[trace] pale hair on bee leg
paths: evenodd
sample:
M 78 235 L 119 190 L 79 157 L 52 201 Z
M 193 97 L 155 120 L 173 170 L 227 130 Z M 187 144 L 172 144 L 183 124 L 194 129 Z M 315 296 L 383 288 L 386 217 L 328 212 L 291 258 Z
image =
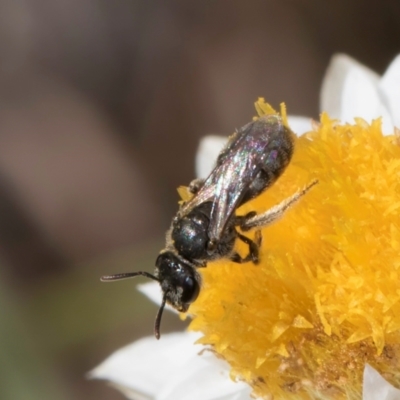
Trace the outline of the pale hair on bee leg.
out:
M 243 231 L 247 231 L 251 229 L 265 227 L 271 224 L 283 216 L 284 213 L 297 202 L 314 186 L 318 183 L 317 178 L 310 183 L 302 189 L 298 191 L 288 198 L 285 199 L 280 203 L 261 214 L 254 215 L 248 218 L 244 218 L 241 222 L 240 227 Z

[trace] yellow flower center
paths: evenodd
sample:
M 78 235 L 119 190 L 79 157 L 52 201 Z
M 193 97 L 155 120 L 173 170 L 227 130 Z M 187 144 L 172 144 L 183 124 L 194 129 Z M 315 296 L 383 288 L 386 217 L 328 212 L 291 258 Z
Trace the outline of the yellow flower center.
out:
M 263 212 L 317 178 L 319 182 L 277 222 L 261 231 L 263 238 L 259 265 L 249 263 L 240 265 L 224 260 L 212 263 L 202 270 L 203 286 L 199 299 L 190 307 L 194 317 L 190 329 L 202 331 L 204 335 L 200 342 L 212 345 L 216 352 L 231 364 L 233 378 L 244 379 L 252 385 L 257 395 L 272 399 L 303 398 L 335 398 L 360 399 L 363 368 L 368 362 L 393 384 L 399 384 L 400 350 L 400 149 L 393 136 L 382 136 L 380 119 L 370 125 L 360 118 L 354 125 L 339 125 L 323 113 L 320 125 L 295 141 L 295 153 L 290 165 L 280 179 L 260 196 L 238 209 L 238 216 L 250 211 Z M 259 114 L 265 113 L 265 104 L 260 99 L 256 106 Z M 238 251 L 244 254 L 247 250 L 238 243 Z

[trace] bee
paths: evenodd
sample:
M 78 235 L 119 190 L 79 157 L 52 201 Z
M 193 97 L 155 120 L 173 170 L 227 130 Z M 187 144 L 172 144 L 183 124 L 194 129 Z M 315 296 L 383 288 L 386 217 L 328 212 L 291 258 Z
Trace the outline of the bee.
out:
M 250 212 L 242 216 L 236 215 L 236 209 L 250 200 L 258 196 L 275 182 L 288 165 L 292 157 L 294 146 L 294 135 L 277 113 L 263 116 L 245 125 L 230 137 L 225 147 L 218 156 L 215 167 L 205 180 L 196 179 L 188 186 L 192 197 L 181 204 L 166 235 L 166 245 L 156 259 L 154 275 L 143 271 L 104 276 L 101 281 L 114 281 L 142 275 L 158 282 L 162 291 L 162 302 L 156 317 L 154 329 L 155 337 L 159 340 L 162 315 L 166 302 L 180 312 L 186 312 L 199 295 L 201 284 L 201 277 L 197 269 L 206 267 L 209 261 L 225 258 L 237 263 L 258 263 L 261 238 L 260 228 L 266 227 L 278 219 L 312 187 L 316 184 L 316 180 L 290 197 L 263 213 Z M 248 254 L 243 257 L 234 251 L 234 247 L 237 240 L 244 242 L 248 248 Z M 243 233 L 256 229 L 254 240 Z

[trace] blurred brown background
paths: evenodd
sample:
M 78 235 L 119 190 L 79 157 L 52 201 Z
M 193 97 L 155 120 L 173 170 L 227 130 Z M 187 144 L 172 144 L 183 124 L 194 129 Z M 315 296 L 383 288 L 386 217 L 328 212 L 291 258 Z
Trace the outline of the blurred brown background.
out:
M 274 105 L 285 100 L 291 114 L 317 117 L 320 82 L 331 55 L 337 52 L 346 52 L 381 73 L 400 49 L 400 4 L 398 0 L 275 1 L 47 0 L 1 0 L 0 6 L 0 398 L 4 400 L 122 399 L 121 395 L 103 383 L 86 380 L 85 374 L 115 349 L 143 335 L 151 335 L 157 307 L 136 293 L 134 281 L 104 285 L 98 281 L 102 274 L 141 269 L 152 270 L 157 253 L 163 247 L 163 235 L 177 206 L 176 186 L 190 182 L 194 175 L 194 157 L 199 137 L 211 133 L 229 134 L 254 116 L 253 102 L 261 95 Z M 162 332 L 184 327 L 177 317 L 165 314 Z

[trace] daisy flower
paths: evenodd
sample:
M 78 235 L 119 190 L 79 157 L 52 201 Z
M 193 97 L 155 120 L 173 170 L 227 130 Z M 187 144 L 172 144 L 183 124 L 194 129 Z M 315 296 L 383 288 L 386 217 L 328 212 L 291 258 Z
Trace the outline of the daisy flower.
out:
M 379 400 L 400 399 L 400 354 L 400 154 L 399 137 L 395 128 L 400 123 L 400 74 L 400 57 L 396 58 L 382 77 L 345 55 L 336 55 L 329 67 L 322 86 L 321 107 L 324 111 L 318 123 L 299 117 L 288 119 L 288 123 L 297 134 L 293 159 L 282 177 L 267 191 L 238 210 L 238 214 L 265 211 L 314 179 L 320 182 L 278 222 L 262 230 L 263 240 L 259 265 L 240 265 L 224 260 L 211 263 L 202 271 L 203 285 L 199 298 L 190 308 L 191 318 L 190 332 L 164 335 L 159 342 L 146 338 L 118 351 L 92 372 L 92 376 L 110 381 L 132 399 L 197 399 L 202 400 L 263 398 L 268 399 L 350 399 Z M 197 161 L 197 174 L 206 177 L 226 139 L 207 137 L 201 143 Z M 258 115 L 276 112 L 260 98 L 255 104 Z

